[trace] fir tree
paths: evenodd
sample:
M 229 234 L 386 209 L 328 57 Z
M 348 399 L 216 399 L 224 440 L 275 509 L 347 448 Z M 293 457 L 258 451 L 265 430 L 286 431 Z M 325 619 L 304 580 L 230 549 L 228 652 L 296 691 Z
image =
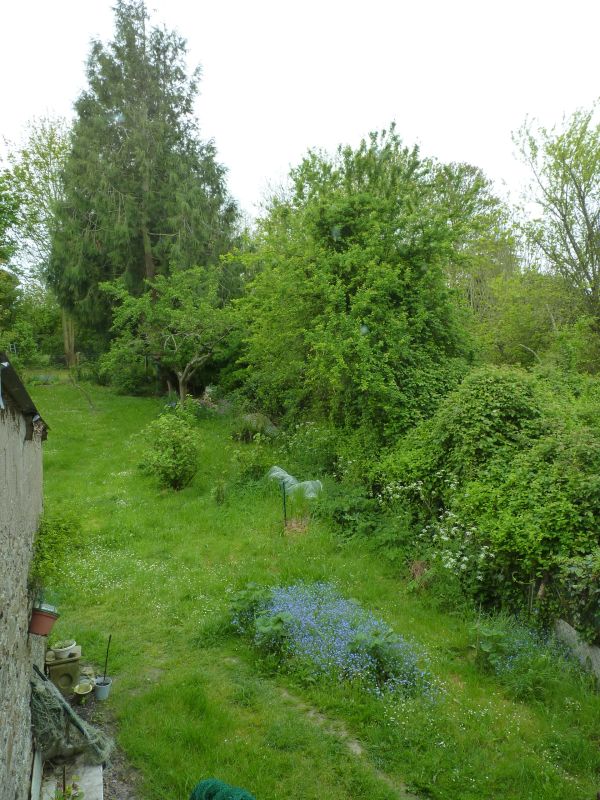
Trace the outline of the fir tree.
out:
M 97 290 L 100 282 L 122 277 L 132 294 L 142 293 L 146 280 L 196 265 L 214 262 L 230 243 L 237 220 L 236 207 L 226 192 L 224 167 L 217 163 L 214 143 L 201 141 L 193 113 L 199 70 L 188 76 L 185 66 L 186 44 L 179 34 L 151 26 L 143 0 L 118 0 L 115 10 L 115 36 L 111 43 L 93 42 L 87 68 L 88 87 L 78 99 L 70 152 L 64 173 L 64 200 L 58 209 L 49 278 L 63 305 L 97 329 L 106 333 L 110 324 L 106 298 Z

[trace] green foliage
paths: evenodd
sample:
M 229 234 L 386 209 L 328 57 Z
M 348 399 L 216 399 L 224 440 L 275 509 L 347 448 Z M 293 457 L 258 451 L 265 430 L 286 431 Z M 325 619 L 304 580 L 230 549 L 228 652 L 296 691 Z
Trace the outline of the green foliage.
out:
M 349 538 L 356 535 L 363 536 L 370 536 L 379 531 L 382 521 L 381 509 L 376 500 L 366 495 L 363 489 L 345 484 L 333 483 L 328 486 L 328 491 L 319 498 L 316 504 L 316 512 L 319 516 L 332 522 L 339 533 L 343 536 Z
M 579 690 L 585 684 L 591 685 L 591 678 L 583 673 L 579 665 L 558 642 L 523 626 L 514 618 L 504 615 L 487 617 L 478 623 L 474 631 L 477 641 L 472 645 L 475 650 L 477 665 L 484 671 L 496 675 L 510 695 L 519 700 L 555 701 L 566 693 Z
M 113 386 L 116 391 L 122 394 L 137 395 L 149 394 L 156 386 L 155 368 L 146 352 L 143 342 L 132 338 L 118 337 L 111 344 L 109 350 L 100 357 L 98 374 L 101 382 Z
M 249 443 L 253 441 L 256 434 L 270 438 L 274 438 L 279 433 L 276 427 L 266 415 L 256 412 L 243 414 L 236 422 L 233 429 L 232 434 L 232 439 L 242 442 Z
M 457 391 L 447 397 L 431 420 L 418 428 L 381 462 L 378 496 L 384 507 L 410 509 L 415 522 L 423 527 L 418 537 L 419 557 L 432 564 L 433 575 L 443 572 L 467 594 L 491 605 L 506 605 L 531 611 L 535 604 L 541 605 L 547 586 L 555 579 L 563 560 L 590 553 L 597 544 L 596 520 L 600 515 L 600 434 L 585 421 L 599 405 L 596 397 L 582 401 L 586 391 L 584 381 L 557 381 L 552 374 L 534 376 L 520 371 L 485 367 L 470 374 Z
M 179 490 L 188 485 L 198 470 L 201 447 L 201 440 L 193 412 L 185 404 L 169 409 L 146 427 L 143 434 L 146 445 L 141 466 L 144 472 L 156 477 L 161 486 Z
M 17 247 L 14 238 L 14 227 L 16 223 L 20 203 L 20 199 L 13 186 L 10 172 L 3 169 L 0 173 L 0 265 L 7 263 Z
M 0 330 L 9 327 L 14 320 L 15 316 L 16 306 L 19 298 L 18 279 L 12 272 L 4 269 L 0 269 Z
M 53 800 L 84 800 L 85 795 L 78 782 L 78 776 L 73 776 L 73 780 L 63 788 L 57 785 Z
M 29 579 L 29 588 L 36 601 L 41 601 L 45 590 L 49 588 L 55 588 L 60 579 L 68 570 L 68 560 L 76 549 L 80 532 L 80 526 L 74 513 L 64 509 L 53 511 L 45 511 L 40 521 L 34 542 L 33 558 L 30 566 Z
M 19 286 L 19 280 L 16 274 L 0 268 L 0 349 L 12 354 L 15 364 L 20 368 L 27 366 L 47 366 L 51 359 L 61 355 L 62 351 L 62 337 L 60 311 L 54 298 L 40 286 L 34 283 Z
M 214 142 L 201 142 L 193 112 L 199 72 L 187 75 L 185 39 L 162 27 L 151 27 L 144 0 L 118 0 L 115 9 L 115 33 L 110 43 L 93 42 L 87 65 L 88 85 L 75 104 L 76 117 L 64 173 L 64 196 L 58 205 L 49 278 L 61 304 L 72 312 L 81 324 L 107 335 L 110 324 L 109 298 L 98 290 L 100 283 L 122 277 L 127 289 L 138 295 L 144 288 L 144 281 L 198 264 L 215 263 L 235 234 L 237 211 L 225 188 L 225 169 L 217 163 Z
M 484 367 L 471 372 L 457 389 L 447 397 L 431 420 L 422 424 L 412 432 L 382 460 L 378 477 L 381 499 L 386 502 L 406 496 L 416 505 L 421 505 L 426 514 L 431 514 L 450 498 L 460 483 L 477 477 L 499 451 L 510 450 L 523 444 L 531 436 L 535 436 L 541 417 L 540 402 L 534 390 L 534 380 L 525 372 L 508 368 Z
M 286 199 L 274 199 L 260 227 L 256 249 L 245 257 L 251 271 L 257 273 L 250 291 L 240 303 L 240 311 L 248 324 L 245 337 L 245 389 L 268 414 L 331 421 L 335 426 L 352 430 L 361 427 L 389 440 L 435 410 L 440 398 L 458 382 L 468 352 L 462 327 L 445 282 L 445 269 L 455 256 L 465 231 L 447 223 L 451 208 L 440 190 L 440 169 L 403 145 L 393 129 L 362 142 L 358 149 L 340 148 L 334 158 L 311 152 L 291 175 L 292 187 Z
M 434 418 L 430 428 L 432 439 L 437 440 L 438 466 L 443 467 L 453 479 L 461 481 L 475 476 L 501 448 L 510 448 L 521 443 L 531 430 L 534 436 L 541 413 L 531 380 L 527 374 L 519 371 L 488 368 L 482 368 L 468 375 L 457 390 L 443 402 Z
M 596 547 L 588 553 L 559 561 L 559 568 L 555 583 L 555 592 L 551 592 L 550 607 L 573 625 L 590 644 L 600 645 L 600 548 Z
M 245 632 L 249 632 L 254 623 L 255 619 L 268 602 L 271 596 L 271 588 L 251 582 L 247 584 L 244 588 L 236 591 L 230 599 L 230 614 L 235 628 Z
M 261 649 L 270 654 L 277 655 L 281 655 L 284 651 L 285 647 L 290 635 L 290 627 L 294 620 L 291 614 L 284 612 L 274 614 L 270 613 L 261 613 L 256 616 L 254 620 L 254 643 Z
M 42 117 L 31 121 L 27 126 L 24 141 L 8 155 L 11 168 L 10 179 L 20 201 L 15 226 L 16 253 L 13 260 L 23 276 L 43 286 L 47 278 L 52 246 L 52 232 L 55 225 L 55 214 L 57 206 L 63 196 L 63 172 L 70 145 L 70 132 L 66 121 L 60 118 Z
M 232 454 L 232 460 L 237 474 L 237 478 L 240 483 L 253 482 L 259 481 L 265 477 L 272 462 L 273 458 L 273 454 L 270 440 L 258 432 L 254 436 L 252 442 L 234 450 Z
M 488 283 L 486 301 L 475 312 L 475 330 L 484 359 L 493 363 L 521 365 L 526 367 L 547 360 L 548 354 L 557 349 L 565 366 L 565 347 L 558 344 L 578 322 L 584 310 L 580 297 L 562 276 L 530 268 L 493 277 Z M 577 368 L 577 359 L 572 357 L 568 368 Z M 584 360 L 580 356 L 579 360 L 583 366 Z M 554 360 L 558 356 L 549 356 Z
M 515 140 L 524 161 L 532 172 L 531 198 L 541 209 L 542 213 L 527 225 L 528 235 L 545 263 L 554 271 L 563 277 L 578 295 L 588 314 L 597 319 L 600 314 L 600 246 L 597 229 L 600 210 L 600 128 L 597 105 L 588 110 L 580 109 L 564 120 L 561 126 L 548 129 L 530 122 L 525 123 L 515 136 Z
M 282 453 L 287 463 L 292 463 L 294 471 L 303 473 L 310 472 L 321 474 L 334 474 L 338 465 L 339 433 L 332 426 L 310 421 L 304 421 L 296 424 L 287 431 L 282 441 Z
M 230 308 L 223 305 L 218 292 L 220 268 L 214 267 L 194 268 L 168 276 L 161 275 L 146 284 L 146 292 L 138 296 L 130 294 L 122 281 L 101 286 L 115 303 L 112 330 L 115 336 L 109 351 L 103 358 L 103 371 L 122 391 L 146 387 L 150 380 L 148 365 L 149 361 L 166 374 L 176 374 L 181 402 L 187 396 L 189 384 L 198 371 L 219 355 L 234 326 Z
M 567 372 L 585 372 L 595 374 L 599 373 L 600 361 L 600 338 L 598 334 L 597 322 L 593 317 L 586 315 L 579 315 L 578 319 L 570 324 L 563 326 L 555 332 L 554 338 L 548 351 L 546 360 L 555 363 L 557 367 Z

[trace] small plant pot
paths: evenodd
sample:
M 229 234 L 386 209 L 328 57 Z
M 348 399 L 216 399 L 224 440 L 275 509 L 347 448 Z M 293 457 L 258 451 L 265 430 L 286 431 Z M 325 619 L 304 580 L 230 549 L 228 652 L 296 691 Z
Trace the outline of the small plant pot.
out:
M 50 633 L 55 622 L 59 615 L 55 607 L 51 606 L 40 607 L 33 608 L 29 629 L 29 633 L 42 636 L 46 636 Z
M 94 692 L 95 698 L 98 700 L 105 700 L 108 698 L 110 690 L 112 683 L 112 679 L 108 677 L 103 678 L 98 676 L 95 681 Z
M 56 646 L 51 648 L 56 660 L 63 660 L 69 658 L 73 652 L 76 646 L 75 640 L 70 640 L 63 644 L 65 645 L 60 647 Z

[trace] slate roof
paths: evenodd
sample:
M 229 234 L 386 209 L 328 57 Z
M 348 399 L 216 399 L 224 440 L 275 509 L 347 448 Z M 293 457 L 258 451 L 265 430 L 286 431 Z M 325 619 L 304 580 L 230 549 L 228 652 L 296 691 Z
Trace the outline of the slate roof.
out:
M 11 363 L 9 358 L 5 352 L 0 351 L 0 409 L 4 404 L 1 399 L 8 394 L 15 405 L 27 419 L 28 425 L 28 434 L 27 438 L 31 438 L 29 431 L 33 432 L 33 423 L 40 427 L 43 426 L 42 439 L 46 439 L 47 433 L 47 426 L 44 422 L 30 396 Z

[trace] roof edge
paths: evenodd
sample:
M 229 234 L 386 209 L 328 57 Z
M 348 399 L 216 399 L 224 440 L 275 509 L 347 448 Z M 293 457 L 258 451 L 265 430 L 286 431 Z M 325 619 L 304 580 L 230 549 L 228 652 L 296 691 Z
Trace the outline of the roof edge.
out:
M 41 417 L 38 410 L 13 366 L 8 356 L 4 351 L 0 351 L 0 399 L 5 389 L 9 394 L 23 415 L 30 416 L 34 422 L 39 420 L 47 430 L 46 424 Z

